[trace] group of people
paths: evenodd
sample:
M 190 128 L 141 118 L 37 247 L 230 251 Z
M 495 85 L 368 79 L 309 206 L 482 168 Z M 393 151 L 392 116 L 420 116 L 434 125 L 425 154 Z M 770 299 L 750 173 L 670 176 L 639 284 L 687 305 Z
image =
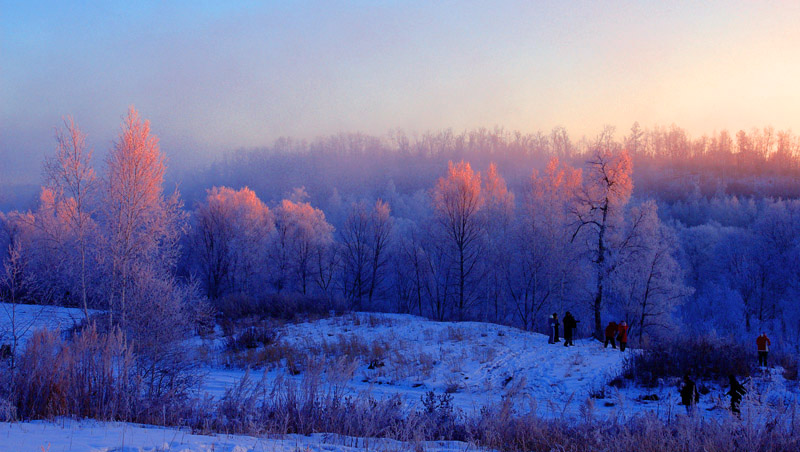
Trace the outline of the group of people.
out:
M 564 346 L 574 346 L 573 340 L 574 332 L 577 327 L 577 323 L 579 323 L 569 311 L 567 311 L 563 319 L 564 333 Z M 553 344 L 560 342 L 559 335 L 559 328 L 560 324 L 557 313 L 553 313 L 548 320 L 550 333 L 548 343 Z
M 618 324 L 613 321 L 608 324 L 605 331 L 605 348 L 610 343 L 615 350 L 617 347 L 616 342 L 619 341 L 621 352 L 626 350 L 628 339 L 628 324 L 623 320 Z M 579 322 L 568 310 L 563 318 L 564 336 L 564 346 L 574 346 L 573 342 L 574 332 Z M 554 344 L 560 342 L 559 333 L 560 322 L 557 313 L 553 313 L 548 319 L 549 329 L 549 335 L 548 344 Z
M 613 321 L 609 322 L 605 330 L 605 337 L 604 348 L 608 348 L 609 342 L 615 350 L 617 348 L 616 341 L 618 340 L 620 344 L 620 349 L 623 353 L 627 347 L 628 337 L 628 324 L 623 320 L 618 324 Z
M 699 401 L 699 394 L 695 383 L 687 372 L 684 376 L 683 381 L 679 389 L 681 400 L 681 404 L 686 407 L 687 413 L 691 413 L 693 408 Z M 741 412 L 739 407 L 743 398 L 747 391 L 744 385 L 748 382 L 740 383 L 732 373 L 729 377 L 729 389 L 726 395 L 730 397 L 730 411 L 740 417 Z M 764 331 L 756 338 L 756 343 L 758 354 L 758 365 L 766 368 L 769 349 L 771 342 Z
M 691 414 L 694 408 L 699 401 L 699 394 L 697 386 L 688 373 L 683 376 L 683 381 L 679 389 L 679 393 L 681 398 L 681 404 L 685 406 L 687 413 Z M 741 414 L 739 406 L 743 397 L 748 392 L 742 383 L 738 382 L 734 375 L 729 375 L 729 389 L 726 395 L 730 396 L 730 411 L 738 416 Z

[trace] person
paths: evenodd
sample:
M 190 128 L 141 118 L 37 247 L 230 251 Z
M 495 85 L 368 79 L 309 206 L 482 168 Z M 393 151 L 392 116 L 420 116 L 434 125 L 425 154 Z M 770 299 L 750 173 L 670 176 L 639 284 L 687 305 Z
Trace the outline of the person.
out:
M 730 388 L 726 395 L 729 395 L 731 398 L 731 411 L 738 416 L 740 416 L 740 412 L 739 405 L 743 397 L 747 392 L 743 385 L 736 380 L 735 375 L 729 375 Z
M 564 334 L 565 342 L 564 346 L 574 346 L 573 339 L 574 330 L 579 322 L 572 315 L 568 310 L 564 317 Z
M 554 313 L 555 320 L 556 320 L 555 324 L 554 335 L 554 342 L 556 343 L 560 342 L 559 331 L 560 324 L 559 319 L 557 313 Z
M 699 395 L 695 383 L 691 379 L 689 373 L 686 373 L 683 378 L 683 383 L 679 390 L 681 398 L 681 404 L 686 407 L 687 414 L 691 414 L 696 403 L 699 403 Z
M 628 325 L 624 320 L 619 323 L 618 329 L 618 339 L 620 343 L 620 348 L 621 352 L 624 352 L 627 346 L 628 338 Z
M 553 313 L 550 317 L 548 322 L 550 327 L 550 334 L 548 342 L 549 344 L 553 344 L 559 342 L 558 333 L 558 329 L 559 323 L 557 313 Z
M 616 322 L 612 321 L 611 320 L 605 330 L 605 336 L 604 349 L 611 343 L 612 347 L 615 349 L 617 348 L 615 339 L 618 330 L 618 326 Z
M 765 332 L 761 332 L 763 333 L 758 337 L 756 341 L 758 353 L 758 358 L 759 366 L 767 367 L 767 361 L 769 349 L 771 343 Z

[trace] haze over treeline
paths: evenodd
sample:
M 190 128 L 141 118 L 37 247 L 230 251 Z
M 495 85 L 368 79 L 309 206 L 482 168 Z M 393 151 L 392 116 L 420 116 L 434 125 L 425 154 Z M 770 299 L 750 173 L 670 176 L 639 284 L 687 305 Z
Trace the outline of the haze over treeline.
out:
M 237 298 L 239 302 L 271 296 L 296 296 L 308 304 L 337 308 L 408 312 L 441 320 L 487 320 L 541 331 L 550 312 L 570 309 L 584 319 L 584 334 L 600 335 L 600 325 L 608 319 L 626 318 L 636 340 L 651 340 L 701 326 L 733 337 L 757 327 L 782 332 L 788 345 L 800 346 L 800 313 L 794 301 L 800 293 L 800 138 L 768 128 L 732 133 L 724 131 L 693 139 L 678 127 L 643 129 L 636 124 L 623 133 L 608 127 L 594 139 L 573 140 L 564 129 L 529 135 L 487 128 L 458 134 L 448 131 L 411 135 L 398 131 L 383 137 L 347 133 L 310 142 L 281 139 L 268 148 L 233 152 L 202 170 L 180 174 L 181 184 L 166 182 L 167 164 L 149 125 L 132 109 L 104 164 L 93 161 L 77 124 L 66 122 L 58 136 L 56 157 L 47 158 L 40 200 L 31 210 L 3 214 L 5 266 L 28 276 L 14 283 L 38 289 L 15 288 L 17 294 L 67 305 L 102 308 L 125 318 L 152 302 L 176 306 Z M 155 301 L 148 296 L 154 289 L 168 295 Z
M 407 194 L 426 189 L 439 176 L 450 160 L 468 160 L 475 168 L 485 168 L 492 162 L 496 164 L 512 187 L 521 187 L 531 175 L 532 169 L 541 168 L 553 157 L 581 166 L 600 139 L 629 151 L 636 166 L 634 193 L 675 201 L 697 194 L 708 197 L 716 193 L 745 196 L 799 197 L 800 186 L 795 179 L 800 172 L 800 138 L 789 131 L 777 131 L 770 127 L 732 133 L 725 130 L 694 138 L 678 126 L 643 128 L 636 123 L 630 130 L 617 130 L 608 126 L 596 137 L 575 139 L 563 128 L 529 134 L 498 128 L 485 128 L 457 133 L 451 130 L 421 133 L 393 132 L 383 136 L 359 134 L 341 134 L 311 141 L 282 139 L 264 148 L 228 152 L 208 167 L 173 178 L 179 180 L 184 197 L 190 202 L 203 195 L 206 185 L 249 186 L 265 199 L 277 199 L 294 187 L 304 186 L 315 202 L 324 206 L 336 190 L 338 196 L 378 196 L 388 189 Z

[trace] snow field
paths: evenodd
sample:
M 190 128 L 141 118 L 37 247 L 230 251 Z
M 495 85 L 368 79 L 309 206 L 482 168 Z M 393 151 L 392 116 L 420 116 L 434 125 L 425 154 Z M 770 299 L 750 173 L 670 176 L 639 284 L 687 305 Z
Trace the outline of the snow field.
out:
M 417 444 L 404 443 L 392 440 L 343 437 L 336 435 L 317 434 L 309 436 L 297 435 L 287 435 L 275 438 L 264 438 L 242 435 L 203 435 L 193 434 L 183 429 L 163 428 L 127 423 L 111 423 L 87 421 L 60 420 L 56 422 L 0 423 L 0 451 L 5 452 L 174 452 L 306 452 L 397 451 L 425 450 L 431 452 L 460 452 L 478 450 L 468 444 L 456 442 L 424 442 Z

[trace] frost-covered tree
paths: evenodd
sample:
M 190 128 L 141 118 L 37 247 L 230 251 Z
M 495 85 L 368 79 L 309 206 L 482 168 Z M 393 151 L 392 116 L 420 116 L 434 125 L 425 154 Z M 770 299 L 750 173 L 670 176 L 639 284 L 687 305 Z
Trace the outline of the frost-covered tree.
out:
M 226 187 L 215 187 L 208 190 L 206 198 L 195 210 L 191 240 L 208 297 L 215 299 L 232 292 L 250 292 L 259 288 L 259 276 L 264 274 L 264 267 L 269 241 L 274 230 L 274 217 L 268 207 L 247 187 L 237 190 Z
M 483 212 L 486 229 L 486 244 L 487 254 L 485 258 L 486 264 L 484 284 L 485 283 L 487 307 L 493 311 L 493 321 L 501 321 L 506 317 L 505 313 L 503 273 L 504 264 L 509 254 L 509 248 L 514 245 L 509 241 L 514 215 L 514 194 L 508 190 L 506 182 L 498 172 L 496 165 L 491 163 L 483 181 L 482 195 L 485 201 Z
M 641 339 L 657 329 L 668 330 L 673 326 L 672 313 L 692 291 L 683 285 L 683 273 L 675 257 L 679 246 L 674 231 L 662 224 L 658 217 L 656 204 L 651 200 L 631 209 L 626 234 L 629 240 L 627 248 L 621 251 L 626 255 L 621 257 L 615 270 L 611 289 L 615 292 L 620 304 L 620 310 L 629 323 L 631 335 Z
M 439 178 L 432 195 L 435 214 L 440 233 L 447 244 L 446 253 L 455 273 L 456 307 L 460 319 L 464 318 L 468 309 L 474 304 L 477 298 L 476 287 L 476 280 L 480 271 L 479 264 L 484 247 L 485 219 L 480 214 L 485 202 L 481 192 L 481 174 L 473 171 L 469 163 L 463 161 L 456 164 L 449 162 L 447 176 Z
M 33 220 L 30 214 L 13 212 L 7 215 L 0 213 L 0 247 L 0 265 L 0 318 L 0 341 L 11 340 L 11 366 L 14 367 L 20 339 L 34 327 L 42 310 L 34 311 L 38 314 L 24 316 L 19 313 L 18 304 L 44 304 L 48 295 L 41 282 L 47 279 L 46 275 L 31 268 L 30 261 L 32 254 L 25 250 L 34 244 L 35 231 L 33 229 Z
M 564 303 L 569 297 L 567 291 L 579 283 L 575 244 L 571 243 L 571 236 L 569 227 L 570 211 L 575 195 L 581 184 L 581 172 L 553 158 L 541 174 L 534 170 L 513 235 L 513 246 L 509 249 L 504 271 L 508 293 L 520 323 L 526 329 L 532 329 L 544 308 L 551 307 L 560 311 L 564 310 Z
M 606 279 L 609 273 L 608 256 L 615 246 L 615 236 L 619 234 L 622 223 L 624 210 L 633 190 L 632 171 L 632 162 L 627 152 L 617 150 L 607 130 L 597 141 L 597 149 L 588 163 L 588 168 L 584 182 L 578 193 L 573 210 L 573 239 L 583 243 L 594 268 L 595 286 L 591 307 L 594 319 L 594 334 L 600 340 L 603 336 L 602 313 L 604 305 L 604 294 Z
M 334 228 L 326 220 L 324 213 L 307 202 L 284 199 L 275 211 L 276 225 L 276 236 L 273 244 L 272 257 L 273 284 L 279 292 L 289 287 L 303 294 L 307 294 L 309 290 L 309 283 L 313 282 L 316 275 L 314 260 L 320 249 L 332 245 Z
M 45 160 L 44 169 L 46 179 L 41 208 L 41 216 L 50 215 L 48 222 L 41 218 L 38 223 L 42 225 L 42 231 L 55 241 L 54 245 L 61 250 L 60 256 L 62 261 L 66 261 L 70 279 L 76 282 L 80 295 L 80 303 L 88 320 L 89 273 L 92 263 L 91 250 L 96 244 L 95 199 L 96 177 L 92 162 L 92 151 L 87 147 L 86 136 L 71 117 L 64 120 L 64 127 L 56 132 L 56 153 Z M 47 226 L 64 227 L 63 235 Z
M 157 137 L 151 133 L 149 121 L 142 121 L 132 106 L 124 120 L 121 132 L 106 160 L 107 165 L 106 174 L 102 181 L 102 204 L 101 209 L 102 231 L 105 248 L 101 254 L 106 272 L 109 320 L 113 323 L 115 313 L 119 315 L 124 329 L 129 308 L 128 303 L 129 292 L 143 294 L 137 277 L 148 273 L 156 279 L 163 277 L 167 279 L 177 257 L 177 242 L 181 233 L 184 216 L 177 190 L 172 196 L 165 196 L 162 187 L 166 168 L 164 158 L 160 151 Z

